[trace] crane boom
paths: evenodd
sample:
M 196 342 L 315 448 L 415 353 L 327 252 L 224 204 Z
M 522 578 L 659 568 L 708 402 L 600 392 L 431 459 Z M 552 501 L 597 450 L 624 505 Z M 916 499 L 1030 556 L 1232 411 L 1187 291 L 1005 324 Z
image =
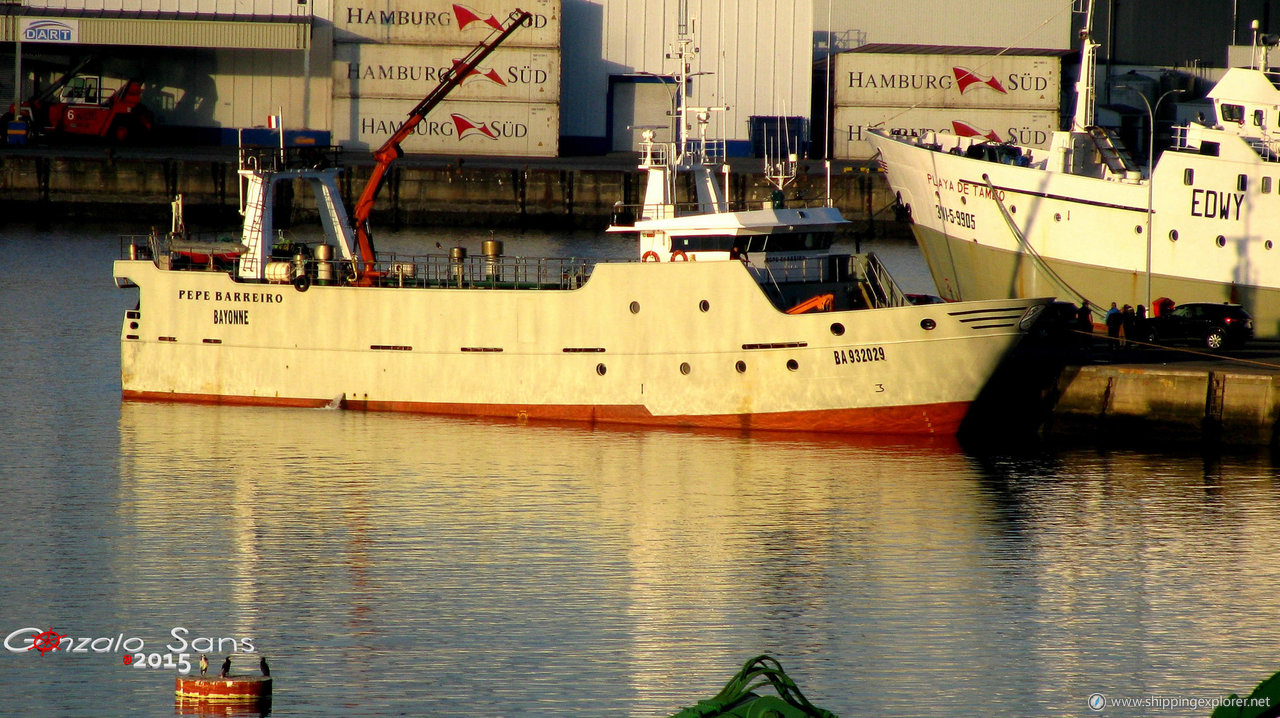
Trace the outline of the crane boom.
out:
M 372 266 L 376 258 L 368 225 L 368 219 L 385 175 L 392 162 L 404 155 L 399 144 L 411 134 L 424 117 L 467 77 L 471 74 L 484 59 L 522 25 L 528 24 L 533 16 L 530 12 L 517 9 L 507 19 L 506 23 L 474 48 L 462 59 L 454 62 L 453 67 L 443 73 L 439 83 L 409 114 L 408 118 L 390 138 L 373 154 L 376 164 L 354 208 L 353 221 L 361 261 L 357 263 L 358 278 L 372 271 Z

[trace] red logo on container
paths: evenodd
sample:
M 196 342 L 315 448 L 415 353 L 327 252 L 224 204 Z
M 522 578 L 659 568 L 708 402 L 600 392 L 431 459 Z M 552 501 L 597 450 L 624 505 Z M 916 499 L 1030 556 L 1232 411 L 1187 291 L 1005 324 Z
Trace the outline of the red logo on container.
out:
M 981 75 L 967 68 L 956 66 L 953 69 L 959 91 L 963 94 L 976 85 L 979 89 L 984 86 L 1003 94 L 1008 94 L 1000 82 L 992 76 Z
M 993 130 L 986 130 L 977 128 L 965 122 L 953 120 L 951 123 L 955 134 L 962 137 L 982 137 L 997 142 L 1001 141 L 999 135 Z
M 485 24 L 497 30 L 502 30 L 501 24 L 493 14 L 489 14 L 487 18 L 483 16 L 480 12 L 467 6 L 454 3 L 453 9 L 458 22 L 458 26 L 460 30 L 464 29 L 469 25 L 473 23 L 478 22 Z
M 473 134 L 479 134 L 494 140 L 498 140 L 498 134 L 490 128 L 487 122 L 476 122 L 460 114 L 454 113 L 451 116 L 455 124 L 459 140 Z
M 474 67 L 469 71 L 462 75 L 463 83 L 468 82 L 473 78 L 485 78 L 501 86 L 506 86 L 506 84 L 496 70 Z M 462 60 L 456 58 L 452 60 L 454 73 L 460 73 L 465 66 Z

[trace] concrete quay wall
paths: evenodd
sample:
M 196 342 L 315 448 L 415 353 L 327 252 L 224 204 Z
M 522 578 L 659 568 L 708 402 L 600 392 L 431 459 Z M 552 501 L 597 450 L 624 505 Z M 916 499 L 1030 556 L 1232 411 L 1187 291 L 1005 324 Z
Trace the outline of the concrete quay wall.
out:
M 640 204 L 644 189 L 644 175 L 627 159 L 538 161 L 407 158 L 390 169 L 375 205 L 374 222 L 394 226 L 468 225 L 604 228 L 615 204 Z M 166 156 L 161 152 L 130 153 L 88 149 L 65 151 L 43 150 L 0 151 L 0 220 L 31 221 L 49 215 L 61 219 L 89 216 L 127 217 L 167 223 L 170 200 L 182 193 L 190 224 L 209 216 L 234 217 L 239 201 L 235 157 Z M 893 198 L 882 176 L 866 167 L 845 165 L 832 178 L 832 195 L 837 205 L 853 223 L 850 228 L 867 236 L 903 231 L 891 222 Z M 728 190 L 731 202 L 767 202 L 772 188 L 760 176 L 759 162 L 735 160 Z M 341 186 L 349 207 L 360 193 L 372 169 L 371 161 L 365 156 L 346 164 Z M 825 194 L 826 177 L 816 162 L 809 173 L 802 173 L 785 196 L 815 201 Z M 306 221 L 315 215 L 310 191 L 300 186 L 283 193 L 281 209 L 294 221 Z
M 1090 436 L 1126 444 L 1196 442 L 1209 444 L 1280 447 L 1280 372 L 1235 368 L 1226 363 L 1222 365 L 1186 367 L 1145 365 L 1101 365 L 1066 367 L 1045 396 L 1048 411 L 1041 429 L 1045 436 Z

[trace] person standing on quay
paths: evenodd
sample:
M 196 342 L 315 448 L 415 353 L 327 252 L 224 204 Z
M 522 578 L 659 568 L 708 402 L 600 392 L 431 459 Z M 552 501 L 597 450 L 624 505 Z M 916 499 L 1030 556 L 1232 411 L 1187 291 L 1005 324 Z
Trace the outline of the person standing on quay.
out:
M 1081 344 L 1089 344 L 1093 330 L 1093 323 L 1092 312 L 1088 300 L 1083 300 L 1081 306 L 1077 311 L 1076 319 L 1078 336 Z
M 1126 347 L 1134 334 L 1136 321 L 1136 316 L 1134 308 L 1131 305 L 1125 304 L 1122 310 L 1122 322 L 1123 336 L 1121 339 L 1121 346 Z
M 1113 349 L 1118 343 L 1123 322 L 1123 317 L 1115 302 L 1112 302 L 1110 307 L 1105 316 L 1105 322 L 1108 338 L 1115 341 L 1112 345 Z

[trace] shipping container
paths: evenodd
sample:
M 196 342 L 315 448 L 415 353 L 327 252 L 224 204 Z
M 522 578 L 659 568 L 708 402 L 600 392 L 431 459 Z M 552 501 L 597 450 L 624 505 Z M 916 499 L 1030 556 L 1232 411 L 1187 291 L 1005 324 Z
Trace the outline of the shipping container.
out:
M 969 54 L 886 53 L 856 51 L 837 54 L 832 78 L 836 107 L 872 107 L 990 108 L 1056 110 L 1061 100 L 1061 59 L 1057 56 Z
M 891 132 L 915 136 L 934 131 L 986 137 L 997 142 L 1012 142 L 1023 145 L 1047 148 L 1053 131 L 1059 128 L 1059 113 L 1055 110 L 955 109 L 895 107 L 837 107 L 834 112 L 833 126 L 834 130 L 833 145 L 835 159 L 869 160 L 875 152 L 865 139 L 867 130 L 873 127 L 882 127 Z
M 1067 50 L 1075 47 L 1070 3 L 1059 0 L 989 0 L 957 2 L 941 2 L 937 0 L 897 0 L 891 3 L 880 0 L 844 0 L 840 2 L 814 2 L 818 30 L 829 27 L 834 30 L 832 40 L 838 49 L 849 49 L 865 43 L 903 43 L 1005 47 L 1014 42 L 1021 47 Z M 1125 3 L 1124 14 L 1137 17 L 1146 11 L 1132 9 L 1133 3 Z M 1095 28 L 1107 27 L 1096 18 Z M 1139 0 L 1139 3 L 1155 4 L 1155 0 Z M 1113 5 L 1109 2 L 1094 5 Z M 1206 5 L 1204 0 L 1194 1 Z
M 440 46 L 357 44 L 344 43 L 336 46 L 333 67 L 333 91 L 335 97 L 393 98 L 420 99 L 438 83 L 442 74 L 472 50 L 471 46 Z M 453 100 L 480 100 L 536 102 L 558 102 L 560 94 L 560 59 L 558 51 L 538 48 L 504 47 L 495 50 L 449 97 Z
M 559 106 L 555 103 L 484 102 L 476 101 L 445 101 L 432 111 L 402 144 L 405 153 L 455 155 L 475 155 L 553 157 L 558 154 Z M 414 105 L 411 101 L 400 99 L 340 98 L 334 100 L 333 138 L 336 143 L 353 150 L 372 150 L 380 147 L 403 122 Z
M 532 25 L 519 30 L 510 37 L 504 46 L 557 48 L 560 42 L 560 0 L 469 0 L 465 5 L 443 0 L 339 0 L 333 7 L 334 38 L 337 42 L 412 44 L 429 44 L 453 46 L 478 43 L 496 28 L 502 26 L 515 9 L 520 8 L 533 14 Z

